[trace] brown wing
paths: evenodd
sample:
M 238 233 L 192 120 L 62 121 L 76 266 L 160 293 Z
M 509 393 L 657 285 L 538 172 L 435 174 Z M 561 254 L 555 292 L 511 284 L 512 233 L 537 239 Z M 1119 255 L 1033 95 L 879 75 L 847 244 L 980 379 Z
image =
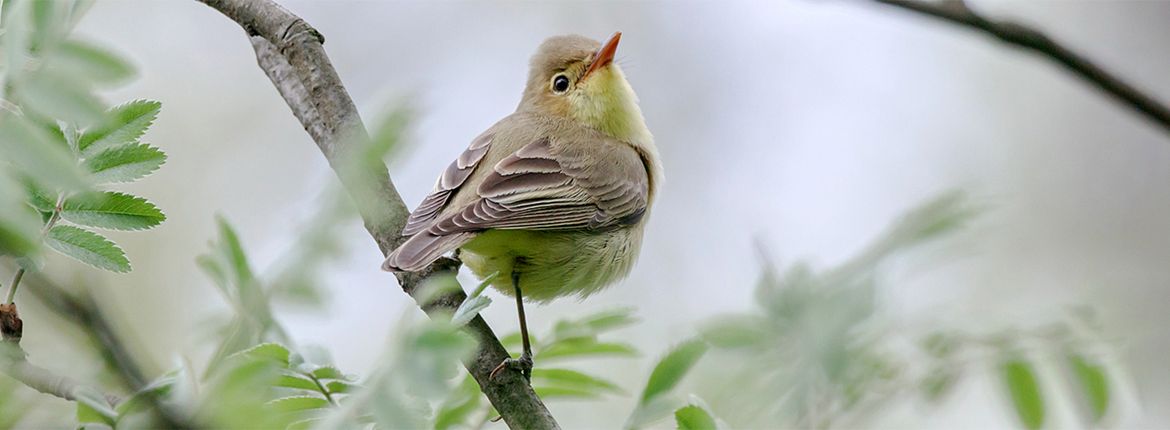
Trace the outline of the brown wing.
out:
M 477 198 L 461 209 L 422 216 L 418 219 L 435 219 L 428 227 L 414 229 L 417 233 L 389 256 L 383 267 L 387 270 L 417 271 L 423 268 L 433 260 L 471 240 L 476 233 L 489 229 L 558 230 L 599 230 L 637 223 L 647 210 L 649 181 L 645 164 L 632 148 L 615 141 L 563 143 L 554 148 L 550 139 L 543 138 L 525 146 L 497 163 L 476 190 Z M 455 188 L 444 190 L 441 179 L 437 193 L 446 193 L 437 207 L 443 207 Z
M 437 181 L 434 190 L 419 205 L 410 215 L 402 232 L 404 236 L 414 235 L 426 228 L 447 204 L 450 198 L 471 175 L 475 168 L 488 151 L 493 137 L 493 133 L 489 132 L 476 138 L 463 153 L 453 161 L 449 165 Z
M 556 230 L 601 229 L 636 223 L 647 208 L 648 182 L 645 165 L 633 150 L 617 142 L 602 142 L 592 149 L 581 145 L 565 145 L 556 152 L 547 137 L 527 145 L 498 163 L 476 190 L 480 198 L 459 211 L 437 220 L 427 231 L 439 236 L 490 229 Z M 586 150 L 599 159 L 589 161 Z

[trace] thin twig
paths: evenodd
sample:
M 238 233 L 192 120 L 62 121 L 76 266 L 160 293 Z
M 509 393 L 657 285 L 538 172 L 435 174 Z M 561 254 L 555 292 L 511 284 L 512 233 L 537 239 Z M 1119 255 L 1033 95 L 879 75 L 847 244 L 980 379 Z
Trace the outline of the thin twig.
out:
M 200 0 L 237 23 L 245 30 L 256 54 L 258 63 L 332 166 L 358 207 L 368 231 L 385 255 L 405 240 L 400 233 L 409 213 L 391 181 L 384 163 L 363 157 L 368 135 L 353 103 L 326 55 L 321 34 L 300 18 L 270 0 Z M 479 384 L 485 395 L 512 429 L 557 429 L 558 424 L 524 378 L 517 372 L 504 372 L 493 379 L 489 377 L 491 370 L 509 356 L 494 333 L 482 318 L 477 316 L 465 327 L 478 340 L 479 351 L 463 364 Z M 432 274 L 457 269 L 459 264 L 443 259 L 421 273 L 396 274 L 401 288 L 412 296 L 422 281 Z M 466 297 L 462 290 L 419 305 L 430 315 L 447 315 L 455 310 Z
M 950 0 L 934 2 L 914 0 L 873 0 L 879 3 L 893 6 L 984 32 L 1006 43 L 1029 50 L 1058 64 L 1078 77 L 1124 104 L 1154 123 L 1166 132 L 1170 132 L 1170 108 L 1124 80 L 1038 30 L 1017 22 L 987 18 L 970 8 L 961 0 Z

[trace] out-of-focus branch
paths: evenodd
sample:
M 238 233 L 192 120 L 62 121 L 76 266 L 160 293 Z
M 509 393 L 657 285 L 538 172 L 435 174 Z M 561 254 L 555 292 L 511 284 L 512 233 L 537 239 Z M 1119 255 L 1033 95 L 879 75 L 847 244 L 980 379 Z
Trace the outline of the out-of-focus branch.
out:
M 200 0 L 237 23 L 246 31 L 261 67 L 332 166 L 358 207 L 367 229 L 385 255 L 405 239 L 400 234 L 409 212 L 390 180 L 386 166 L 379 160 L 362 159 L 368 135 L 355 107 L 324 51 L 322 36 L 306 22 L 270 0 Z M 483 318 L 476 317 L 466 327 L 478 342 L 480 350 L 463 364 L 477 381 L 488 399 L 512 429 L 551 429 L 560 427 L 520 372 L 504 372 L 490 379 L 491 369 L 510 356 Z M 404 291 L 413 296 L 421 281 L 435 272 L 450 272 L 458 267 L 457 263 L 444 258 L 422 273 L 396 275 Z M 420 305 L 429 315 L 452 313 L 467 296 L 460 291 Z
M 95 388 L 84 385 L 70 378 L 56 374 L 49 370 L 29 363 L 23 356 L 25 352 L 15 345 L 6 345 L 0 353 L 0 368 L 6 375 L 39 392 L 61 398 L 70 401 L 78 401 L 79 393 L 84 390 L 90 390 L 95 393 L 102 393 Z M 113 394 L 106 393 L 102 395 L 111 408 L 115 407 L 123 400 L 118 396 Z M 11 357 L 7 355 L 16 355 L 19 357 Z
M 72 323 L 86 332 L 95 341 L 102 356 L 108 367 L 114 369 L 127 388 L 137 391 L 148 385 L 149 381 L 131 353 L 119 339 L 116 330 L 91 300 L 76 297 L 42 276 L 34 272 L 27 275 L 26 290 L 31 293 L 44 305 L 63 319 Z M 164 403 L 158 395 L 147 394 L 143 397 L 152 405 L 160 424 L 165 428 L 178 429 L 190 429 L 198 426 Z M 107 393 L 106 398 L 112 405 L 116 405 L 120 400 Z M 29 364 L 24 369 L 35 373 L 38 368 Z M 43 392 L 40 388 L 25 382 L 26 385 Z
M 1165 131 L 1170 133 L 1170 108 L 1122 79 L 1036 29 L 1016 22 L 988 18 L 971 9 L 961 0 L 928 1 L 916 0 L 873 0 L 879 3 L 890 5 L 981 31 L 1006 43 L 1029 50 L 1058 64 L 1074 74 L 1142 115 Z

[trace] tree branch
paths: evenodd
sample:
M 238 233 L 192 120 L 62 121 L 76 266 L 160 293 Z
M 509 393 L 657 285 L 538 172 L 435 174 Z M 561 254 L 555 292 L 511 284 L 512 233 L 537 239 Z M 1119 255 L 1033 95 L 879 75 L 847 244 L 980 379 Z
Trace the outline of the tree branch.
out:
M 331 64 L 323 48 L 323 37 L 306 22 L 270 0 L 200 0 L 239 24 L 247 33 L 261 67 L 332 166 L 358 207 L 368 231 L 385 256 L 405 239 L 400 234 L 409 212 L 389 178 L 388 170 L 381 161 L 363 158 L 368 135 L 353 103 Z M 467 330 L 478 340 L 479 350 L 463 364 L 511 429 L 555 429 L 560 427 L 524 378 L 517 372 L 503 372 L 493 379 L 489 377 L 492 368 L 510 356 L 485 321 L 478 316 L 467 325 Z M 431 274 L 456 270 L 459 263 L 444 258 L 421 273 L 396 274 L 404 291 L 413 296 L 421 281 Z M 460 291 L 420 305 L 430 315 L 452 313 L 467 296 Z
M 1166 132 L 1170 132 L 1170 108 L 1110 72 L 1039 31 L 1023 24 L 1011 21 L 990 19 L 972 10 L 961 0 L 947 0 L 936 2 L 913 0 L 873 0 L 879 3 L 893 6 L 981 31 L 1006 43 L 1029 50 L 1062 66 L 1067 70 L 1147 118 Z

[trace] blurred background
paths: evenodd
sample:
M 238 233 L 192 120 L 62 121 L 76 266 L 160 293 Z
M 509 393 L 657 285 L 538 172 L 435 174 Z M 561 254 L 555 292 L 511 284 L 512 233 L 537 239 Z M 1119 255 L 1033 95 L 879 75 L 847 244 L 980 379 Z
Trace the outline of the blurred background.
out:
M 633 305 L 641 322 L 616 334 L 643 352 L 638 359 L 599 360 L 588 367 L 635 392 L 657 356 L 712 316 L 751 309 L 763 266 L 807 261 L 813 269 L 833 267 L 859 252 L 902 212 L 948 189 L 963 189 L 982 212 L 956 234 L 886 267 L 875 295 L 886 330 L 924 334 L 940 326 L 977 334 L 1037 327 L 1066 318 L 1072 308 L 1091 306 L 1104 330 L 1100 348 L 1114 387 L 1108 427 L 1155 428 L 1170 426 L 1170 376 L 1164 363 L 1170 352 L 1170 187 L 1170 136 L 1048 62 L 970 31 L 869 2 L 790 1 L 765 2 L 447 2 L 281 1 L 325 35 L 327 52 L 369 126 L 401 105 L 413 111 L 404 144 L 390 162 L 391 177 L 412 208 L 429 191 L 438 173 L 473 137 L 516 108 L 530 56 L 545 37 L 573 32 L 600 40 L 622 30 L 618 60 L 634 88 L 663 157 L 666 176 L 638 265 L 628 279 L 583 303 L 568 299 L 528 310 L 529 325 L 543 329 L 557 319 Z M 151 234 L 113 234 L 136 266 L 131 274 L 102 274 L 61 257 L 49 260 L 53 279 L 86 280 L 156 373 L 183 359 L 199 361 L 210 355 L 209 323 L 228 308 L 194 262 L 215 235 L 217 214 L 233 223 L 258 272 L 275 271 L 333 188 L 336 176 L 261 71 L 246 37 L 236 24 L 196 1 L 98 1 L 76 31 L 132 59 L 141 79 L 105 96 L 112 103 L 145 97 L 163 102 L 162 113 L 144 140 L 167 151 L 169 163 L 149 180 L 126 188 L 155 201 L 168 215 L 168 221 Z M 322 309 L 281 305 L 275 312 L 298 344 L 325 346 L 342 369 L 364 375 L 379 364 L 385 340 L 405 313 L 422 314 L 380 266 L 381 256 L 356 219 L 339 226 L 342 256 L 326 264 L 321 280 L 329 298 Z M 1160 1 L 972 1 L 979 12 L 1031 23 L 1164 101 L 1170 100 L 1170 3 Z M 906 428 L 1003 428 L 1017 425 L 988 367 L 975 365 L 940 406 L 928 408 L 910 398 L 866 415 L 866 426 Z M 566 428 L 615 428 L 625 422 L 631 399 L 618 396 L 594 401 L 549 403 Z M 37 308 L 25 310 L 25 347 L 43 365 L 83 379 L 98 368 L 72 365 L 51 325 L 32 323 Z M 1057 382 L 1045 383 L 1052 428 L 1079 427 L 1074 402 Z M 515 309 L 499 299 L 483 313 L 498 334 L 516 329 Z M 51 424 L 54 398 L 43 396 L 40 417 Z

